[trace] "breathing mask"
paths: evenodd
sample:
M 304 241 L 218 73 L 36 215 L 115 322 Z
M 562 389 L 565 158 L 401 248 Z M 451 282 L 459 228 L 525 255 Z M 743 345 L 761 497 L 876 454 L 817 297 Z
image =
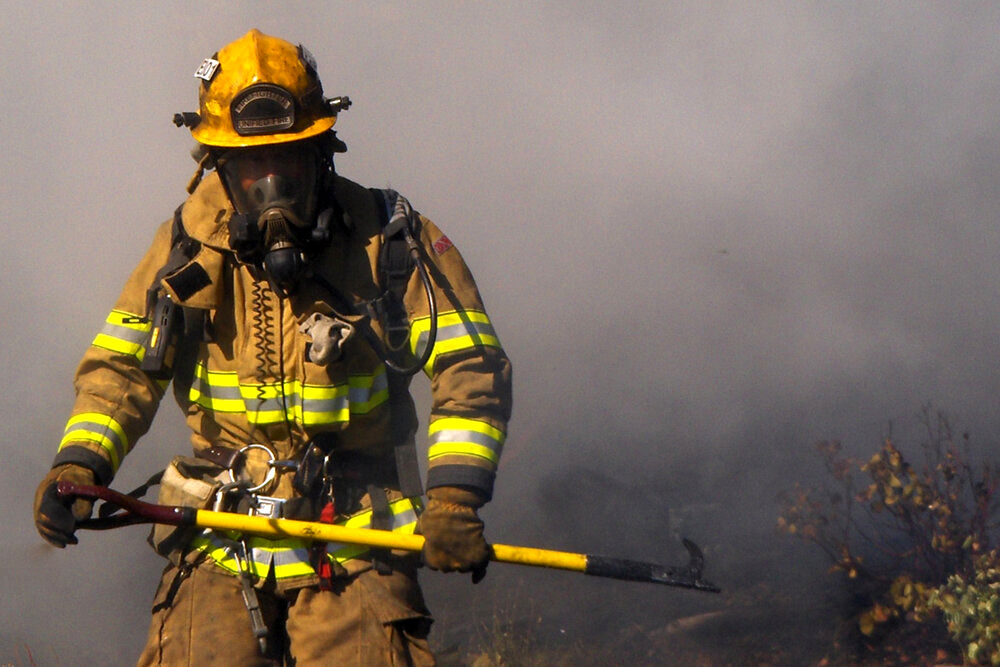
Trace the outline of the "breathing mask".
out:
M 225 151 L 216 161 L 224 184 L 236 211 L 229 222 L 230 244 L 240 260 L 263 268 L 273 289 L 283 297 L 293 292 L 308 263 L 310 253 L 318 244 L 328 242 L 331 211 L 319 211 L 325 173 L 332 171 L 329 159 L 324 159 L 317 143 L 310 141 Z

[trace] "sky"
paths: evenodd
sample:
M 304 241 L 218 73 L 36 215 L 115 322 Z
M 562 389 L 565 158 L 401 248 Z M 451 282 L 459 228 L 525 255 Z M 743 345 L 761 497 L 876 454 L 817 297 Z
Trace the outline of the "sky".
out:
M 305 44 L 316 58 L 326 93 L 353 99 L 335 128 L 350 150 L 336 161 L 340 173 L 367 186 L 395 188 L 444 229 L 469 262 L 514 369 L 516 406 L 493 503 L 484 511 L 490 540 L 659 560 L 684 560 L 675 534 L 687 531 L 711 556 L 736 539 L 792 550 L 771 533 L 778 490 L 815 474 L 814 442 L 838 438 L 857 452 L 872 452 L 888 432 L 907 438 L 924 404 L 942 409 L 988 453 L 1000 431 L 998 226 L 1000 138 L 1000 7 L 992 3 L 815 3 L 637 2 L 385 3 L 313 2 L 149 3 L 7 2 L 2 66 L 3 224 L 3 379 L 0 501 L 8 510 L 0 553 L 0 662 L 58 664 L 73 657 L 106 664 L 131 664 L 144 642 L 150 600 L 162 565 L 136 528 L 82 536 L 81 545 L 61 552 L 44 547 L 30 523 L 31 498 L 55 451 L 73 400 L 72 372 L 159 223 L 171 216 L 194 169 L 189 134 L 170 123 L 174 112 L 197 110 L 195 70 L 203 59 L 252 28 Z M 129 489 L 189 447 L 177 408 L 167 399 L 152 430 L 122 468 L 114 486 Z M 494 565 L 481 594 L 463 579 L 429 576 L 426 583 L 440 633 L 462 634 L 462 613 L 525 574 Z M 674 615 L 697 594 L 641 591 L 644 613 Z M 586 582 L 566 593 L 551 615 L 620 590 Z M 742 565 L 729 561 L 717 574 L 733 579 Z M 426 424 L 427 389 L 417 393 Z M 561 615 L 563 629 L 585 625 Z M 569 575 L 546 573 L 545 586 Z

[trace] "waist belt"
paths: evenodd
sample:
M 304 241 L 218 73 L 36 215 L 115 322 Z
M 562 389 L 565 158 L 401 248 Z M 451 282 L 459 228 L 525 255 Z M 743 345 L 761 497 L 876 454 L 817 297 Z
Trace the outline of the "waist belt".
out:
M 304 468 L 316 466 L 318 472 L 329 478 L 364 485 L 372 484 L 392 488 L 399 488 L 399 477 L 394 457 L 375 457 L 355 452 L 326 451 L 327 438 L 321 434 L 313 441 L 313 445 L 308 449 L 301 462 L 276 461 L 272 463 L 287 468 L 293 467 Z M 195 456 L 227 469 L 241 467 L 245 461 L 247 447 L 239 448 L 216 444 L 211 447 L 195 451 Z
M 324 465 L 324 471 L 327 477 L 335 482 L 354 484 L 360 486 L 365 486 L 373 484 L 384 487 L 398 488 L 399 483 L 396 465 L 394 460 L 390 458 L 377 458 L 350 452 L 333 452 L 327 456 Z
M 245 453 L 242 448 L 237 448 L 220 445 L 214 445 L 208 448 L 196 450 L 194 456 L 215 464 L 222 468 L 231 469 L 236 466 L 242 465 L 245 460 Z

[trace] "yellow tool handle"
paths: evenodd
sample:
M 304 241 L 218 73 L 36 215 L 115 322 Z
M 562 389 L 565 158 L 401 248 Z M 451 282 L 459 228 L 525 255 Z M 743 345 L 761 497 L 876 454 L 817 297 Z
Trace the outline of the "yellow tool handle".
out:
M 331 524 L 285 519 L 280 519 L 206 510 L 197 510 L 194 523 L 199 527 L 217 530 L 229 530 L 277 539 L 293 537 L 317 541 L 355 544 L 378 548 L 384 548 L 418 552 L 423 549 L 424 536 L 363 528 L 353 528 Z M 495 561 L 584 572 L 587 566 L 587 555 L 541 549 L 493 544 L 491 560 Z
M 57 493 L 66 499 L 76 496 L 104 500 L 119 513 L 78 522 L 77 527 L 101 530 L 139 523 L 159 523 L 171 525 L 192 525 L 208 529 L 233 531 L 273 538 L 298 538 L 317 541 L 362 545 L 370 547 L 420 552 L 425 544 L 422 536 L 381 530 L 353 528 L 325 523 L 251 516 L 240 514 L 145 503 L 102 486 L 79 485 L 64 480 L 58 484 Z M 686 567 L 675 567 L 611 557 L 496 544 L 492 546 L 491 560 L 501 562 L 574 571 L 594 576 L 688 588 L 708 592 L 719 592 L 719 588 L 701 578 L 704 557 L 700 549 L 690 540 L 684 539 L 683 543 L 691 557 Z

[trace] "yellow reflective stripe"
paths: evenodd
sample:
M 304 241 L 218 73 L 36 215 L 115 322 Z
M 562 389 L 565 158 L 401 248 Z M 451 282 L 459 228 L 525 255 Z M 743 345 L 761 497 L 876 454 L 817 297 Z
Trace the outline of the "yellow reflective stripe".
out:
M 372 512 L 370 509 L 348 517 L 344 518 L 334 522 L 335 525 L 340 525 L 351 528 L 366 528 L 371 526 Z M 390 510 L 393 516 L 393 526 L 396 527 L 395 519 L 405 514 L 414 510 L 414 504 L 412 500 L 408 498 L 402 498 L 391 502 L 389 505 Z
M 129 441 L 124 428 L 109 416 L 94 412 L 87 412 L 72 416 L 68 421 L 65 429 L 64 436 L 59 446 L 59 450 L 68 445 L 82 441 L 95 442 L 108 452 L 112 470 L 116 471 L 129 449 Z
M 470 431 L 485 435 L 493 440 L 501 443 L 505 440 L 506 434 L 501 430 L 483 421 L 457 417 L 443 417 L 433 421 L 428 428 L 428 434 L 432 437 L 444 431 Z
M 190 546 L 194 549 L 202 551 L 213 560 L 215 564 L 233 574 L 239 574 L 239 567 L 237 561 L 228 548 L 212 536 L 203 534 L 195 537 L 190 541 Z M 266 572 L 258 576 L 267 576 Z
M 195 371 L 195 378 L 209 385 L 214 388 L 237 388 L 240 386 L 237 372 L 233 371 L 215 371 L 209 370 L 203 362 L 199 362 L 196 366 Z
M 251 553 L 248 569 L 257 577 L 266 578 L 273 565 L 275 579 L 281 579 L 316 574 L 311 562 L 311 542 L 292 538 L 277 540 L 253 536 L 246 540 Z M 238 561 L 228 545 L 215 531 L 207 530 L 191 539 L 190 546 L 203 552 L 221 568 L 234 575 L 240 574 Z M 393 520 L 392 533 L 413 534 L 416 528 L 416 515 L 412 499 L 403 498 L 390 503 Z M 368 546 L 327 543 L 327 556 L 333 561 L 340 563 L 359 557 L 370 550 Z M 338 521 L 335 524 L 358 528 L 370 527 L 372 516 L 371 509 Z
M 284 579 L 294 577 L 307 576 L 315 573 L 315 569 L 306 561 L 296 561 L 296 562 L 284 564 L 274 563 L 275 579 Z
M 440 313 L 437 319 L 437 332 L 433 350 L 424 369 L 429 376 L 432 372 L 434 363 L 439 355 L 477 347 L 501 347 L 490 320 L 485 312 L 478 310 L 463 310 Z M 430 330 L 430 317 L 426 316 L 412 320 L 410 335 L 410 349 L 415 356 L 420 357 L 424 351 Z
M 145 346 L 139 343 L 133 343 L 116 338 L 103 333 L 99 333 L 92 342 L 93 346 L 97 347 L 121 354 L 135 357 L 140 361 L 144 358 L 145 350 Z
M 455 455 L 473 456 L 484 459 L 495 465 L 498 464 L 505 436 L 503 431 L 481 421 L 455 417 L 447 417 L 435 420 L 429 427 L 429 440 L 428 459 L 433 460 L 442 456 Z
M 302 424 L 313 425 L 349 421 L 350 408 L 348 398 L 350 388 L 346 385 L 318 386 L 305 384 L 297 380 L 289 380 L 282 384 L 254 385 L 240 385 L 240 391 L 246 407 L 248 419 L 253 423 L 268 423 L 280 421 L 286 418 L 296 420 Z
M 366 414 L 388 400 L 388 381 L 384 365 L 373 375 L 353 375 L 348 378 L 349 391 L 348 396 L 349 400 L 350 414 Z
M 417 519 L 413 501 L 408 498 L 402 498 L 390 503 L 390 510 L 392 514 L 392 532 L 403 534 L 412 534 L 416 531 Z M 355 558 L 369 551 L 369 547 L 358 545 L 339 544 L 329 543 L 327 547 L 328 554 L 331 559 L 339 563 Z M 356 515 L 335 522 L 335 524 L 353 528 L 367 528 L 371 527 L 372 512 L 368 510 Z
M 199 362 L 195 367 L 192 383 L 189 392 L 189 400 L 193 403 L 217 412 L 230 413 L 242 413 L 246 409 L 240 394 L 238 376 L 236 372 L 228 371 L 209 371 L 203 362 Z
M 498 454 L 489 448 L 469 443 L 449 443 L 430 446 L 428 450 L 428 460 L 432 461 L 437 458 L 450 455 L 462 455 L 473 456 L 487 460 L 494 464 L 498 464 L 499 460 Z
M 384 367 L 379 367 L 372 375 L 351 375 L 345 383 L 330 385 L 305 384 L 299 380 L 288 380 L 283 383 L 241 384 L 235 371 L 209 371 L 202 361 L 196 367 L 188 398 L 191 402 L 210 410 L 227 413 L 245 413 L 249 422 L 256 424 L 276 423 L 289 419 L 305 425 L 323 425 L 349 421 L 351 414 L 366 414 L 388 400 L 388 384 Z
M 145 343 L 153 324 L 142 316 L 119 310 L 112 310 L 106 319 L 104 326 L 92 342 L 93 346 L 109 350 L 116 353 L 135 357 L 141 361 L 145 353 Z
M 333 551 L 329 551 L 328 554 L 331 559 L 342 564 L 347 561 L 361 556 L 370 550 L 369 547 L 357 545 L 345 545 Z M 410 535 L 415 534 L 417 523 L 415 520 L 400 526 L 392 529 L 392 532 L 402 534 Z

